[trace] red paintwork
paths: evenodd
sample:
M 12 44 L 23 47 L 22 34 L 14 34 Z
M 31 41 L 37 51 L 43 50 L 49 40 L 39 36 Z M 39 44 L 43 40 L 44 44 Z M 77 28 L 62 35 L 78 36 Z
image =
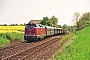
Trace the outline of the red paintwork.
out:
M 35 27 L 37 28 L 32 28 L 31 30 L 26 27 L 25 28 L 25 33 L 24 35 L 28 34 L 26 35 L 39 35 L 46 34 L 46 28 L 39 28 Z

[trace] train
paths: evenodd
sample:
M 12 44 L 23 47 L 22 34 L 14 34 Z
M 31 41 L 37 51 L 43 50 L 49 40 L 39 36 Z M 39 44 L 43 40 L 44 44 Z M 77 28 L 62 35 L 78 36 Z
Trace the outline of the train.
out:
M 40 40 L 47 37 L 56 35 L 65 34 L 66 33 L 66 29 L 53 27 L 47 26 L 45 26 L 41 24 L 26 24 L 24 34 L 24 40 L 28 42 Z

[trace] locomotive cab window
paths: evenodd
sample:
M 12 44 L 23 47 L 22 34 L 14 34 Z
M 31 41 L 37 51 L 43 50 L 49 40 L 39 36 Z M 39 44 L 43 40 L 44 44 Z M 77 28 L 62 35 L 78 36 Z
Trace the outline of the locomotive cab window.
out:
M 31 30 L 33 28 L 37 26 L 34 24 L 27 24 L 26 27 L 27 27 Z

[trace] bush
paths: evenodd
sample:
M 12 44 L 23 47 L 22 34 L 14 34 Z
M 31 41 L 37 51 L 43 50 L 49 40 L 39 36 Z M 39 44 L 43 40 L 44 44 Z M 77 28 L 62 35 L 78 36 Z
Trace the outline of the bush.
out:
M 66 40 L 70 40 L 72 36 L 73 38 L 74 34 L 75 33 L 70 33 L 63 38 L 62 39 L 60 43 L 62 45 Z
M 11 41 L 6 38 L 0 37 L 0 47 L 4 46 L 6 44 L 11 43 L 9 42 Z
M 24 36 L 23 38 L 24 34 L 15 32 L 8 32 L 6 33 L 0 33 L 0 45 L 4 44 L 2 45 L 4 45 L 8 43 L 9 42 L 19 41 L 22 42 L 24 41 Z

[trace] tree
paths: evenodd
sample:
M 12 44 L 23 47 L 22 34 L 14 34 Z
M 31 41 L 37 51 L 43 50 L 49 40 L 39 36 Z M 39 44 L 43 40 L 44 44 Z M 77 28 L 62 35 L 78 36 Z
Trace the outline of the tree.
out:
M 18 24 L 15 25 L 18 26 Z
M 41 24 L 42 24 L 46 26 L 52 26 L 52 21 L 47 17 L 43 17 L 43 18 L 40 23 Z
M 16 26 L 16 24 L 12 24 L 12 22 L 10 26 Z
M 79 12 L 75 12 L 73 16 L 73 20 L 71 21 L 75 22 L 75 26 L 80 17 L 80 13 Z
M 90 21 L 90 12 L 86 12 L 88 13 L 84 13 L 81 18 L 80 20 L 83 20 Z
M 52 21 L 52 25 L 53 27 L 57 27 L 58 19 L 58 17 L 57 19 L 54 15 L 49 19 Z
M 65 29 L 67 29 L 68 25 L 66 24 L 64 24 L 63 27 Z
M 58 28 L 62 28 L 62 26 L 60 25 L 58 25 Z
M 77 28 L 80 29 L 82 29 L 86 27 L 90 26 L 90 12 L 86 12 L 88 13 L 84 13 L 76 24 L 77 24 Z
M 24 22 L 24 27 L 26 25 Z
M 3 24 L 2 26 L 7 26 L 7 24 Z
M 82 20 L 79 20 L 77 23 L 77 27 L 78 29 L 82 29 L 86 27 L 87 25 L 86 21 Z

